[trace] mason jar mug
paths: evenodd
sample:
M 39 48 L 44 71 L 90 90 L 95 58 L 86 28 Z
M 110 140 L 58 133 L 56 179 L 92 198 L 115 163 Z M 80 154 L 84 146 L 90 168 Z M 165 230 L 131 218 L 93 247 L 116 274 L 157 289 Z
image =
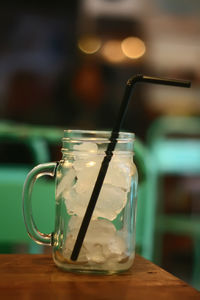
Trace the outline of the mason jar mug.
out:
M 78 256 L 76 260 L 72 260 L 71 257 L 80 227 L 93 191 L 100 168 L 110 141 L 111 132 L 107 131 L 65 130 L 64 133 L 62 149 L 62 159 L 58 162 L 53 162 L 41 164 L 32 169 L 29 173 L 24 184 L 23 195 L 23 208 L 26 227 L 30 237 L 38 243 L 52 246 L 53 258 L 57 266 L 65 270 L 78 272 L 111 274 L 127 270 L 132 266 L 135 254 L 135 234 L 137 191 L 138 176 L 136 167 L 133 160 L 134 152 L 134 133 L 120 132 L 114 151 L 107 155 L 111 155 L 110 162 L 93 212 Z M 45 174 L 55 178 L 55 228 L 53 233 L 47 234 L 41 233 L 36 226 L 33 218 L 32 211 L 31 197 L 34 184 L 37 179 Z

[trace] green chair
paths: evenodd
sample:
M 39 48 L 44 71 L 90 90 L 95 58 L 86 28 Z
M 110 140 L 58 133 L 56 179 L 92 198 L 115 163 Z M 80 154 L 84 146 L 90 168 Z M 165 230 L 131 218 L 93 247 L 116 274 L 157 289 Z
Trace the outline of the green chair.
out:
M 200 118 L 196 117 L 161 117 L 155 121 L 150 128 L 148 134 L 148 147 L 153 161 L 149 185 L 149 193 L 151 202 L 155 212 L 155 221 L 151 231 L 153 243 L 149 253 L 149 258 L 155 262 L 160 263 L 162 254 L 162 249 L 163 237 L 165 233 L 171 233 L 182 236 L 190 236 L 194 243 L 194 259 L 193 274 L 191 282 L 193 286 L 200 289 L 200 217 L 196 215 L 179 213 L 175 214 L 172 213 L 168 214 L 164 213 L 162 200 L 163 194 L 163 177 L 170 174 L 183 176 L 200 175 Z
M 24 145 L 30 153 L 30 162 L 13 163 L 5 162 L 3 161 L 4 157 L 1 157 L 0 170 L 0 189 L 1 193 L 0 206 L 0 252 L 17 252 L 16 246 L 17 244 L 18 249 L 24 244 L 30 253 L 41 251 L 41 250 L 28 236 L 25 226 L 22 213 L 22 192 L 25 179 L 28 173 L 33 166 L 50 160 L 50 154 L 45 140 L 38 135 L 34 136 L 30 134 L 28 126 L 18 124 L 11 122 L 0 122 L 0 138 L 1 150 L 6 143 L 8 148 L 12 148 L 10 160 L 12 161 L 13 157 L 21 154 L 16 152 L 16 144 Z M 52 216 L 54 212 L 49 207 L 55 204 L 51 200 L 53 197 L 53 191 L 51 194 L 50 191 L 54 190 L 54 183 L 49 180 L 46 184 L 42 178 L 36 185 L 33 196 L 34 210 L 38 210 L 37 217 L 38 227 L 43 226 L 45 232 L 49 232 L 46 226 L 50 226 L 54 217 Z M 46 204 L 47 199 L 51 202 Z M 46 212 L 48 206 L 48 215 Z M 26 250 L 18 250 L 22 252 Z
M 149 251 L 149 246 L 150 248 L 152 243 L 151 238 L 148 234 L 147 229 L 151 225 L 153 220 L 151 215 L 151 211 L 149 209 L 149 203 L 147 202 L 148 198 L 148 185 L 149 171 L 151 162 L 148 151 L 144 144 L 140 140 L 136 138 L 134 149 L 135 154 L 134 156 L 134 160 L 138 170 L 138 195 L 137 204 L 136 227 L 136 252 L 147 258 Z
M 23 167 L 13 167 L 0 167 L 0 189 L 1 193 L 0 208 L 0 226 L 1 230 L 0 235 L 0 252 L 19 252 L 23 244 L 25 252 L 36 253 L 43 251 L 43 249 L 33 242 L 28 236 L 24 222 L 22 208 L 22 196 L 23 184 L 30 169 Z M 52 232 L 54 223 L 54 207 L 55 203 L 53 195 L 54 195 L 54 183 L 49 181 L 45 182 L 40 179 L 35 185 L 33 196 L 33 212 L 36 217 L 36 223 L 43 232 Z

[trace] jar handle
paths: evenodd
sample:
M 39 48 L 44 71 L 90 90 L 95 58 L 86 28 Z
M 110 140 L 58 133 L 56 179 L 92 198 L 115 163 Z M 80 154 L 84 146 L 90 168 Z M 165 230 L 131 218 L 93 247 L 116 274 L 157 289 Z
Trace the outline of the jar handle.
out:
M 51 163 L 47 163 L 41 164 L 33 168 L 28 174 L 25 181 L 23 189 L 23 209 L 24 219 L 27 231 L 29 235 L 33 240 L 39 244 L 47 245 L 51 246 L 52 244 L 52 234 L 45 234 L 40 232 L 37 227 L 34 221 L 32 211 L 32 195 L 33 187 L 36 181 L 39 177 L 47 175 L 53 177 L 55 176 L 58 163 L 56 162 L 49 162 Z

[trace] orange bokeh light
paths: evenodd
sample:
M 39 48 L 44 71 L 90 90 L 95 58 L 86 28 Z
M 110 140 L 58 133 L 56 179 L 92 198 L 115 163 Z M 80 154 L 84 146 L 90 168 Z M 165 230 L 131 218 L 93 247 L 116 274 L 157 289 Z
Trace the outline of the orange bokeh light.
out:
M 102 49 L 102 54 L 105 59 L 111 63 L 118 63 L 122 62 L 125 58 L 125 56 L 122 51 L 121 46 L 121 41 L 117 40 L 108 40 L 104 45 Z
M 139 58 L 145 54 L 146 48 L 144 42 L 140 39 L 136 37 L 127 37 L 129 38 L 124 39 L 121 44 L 121 48 L 125 56 L 131 59 L 135 59 Z

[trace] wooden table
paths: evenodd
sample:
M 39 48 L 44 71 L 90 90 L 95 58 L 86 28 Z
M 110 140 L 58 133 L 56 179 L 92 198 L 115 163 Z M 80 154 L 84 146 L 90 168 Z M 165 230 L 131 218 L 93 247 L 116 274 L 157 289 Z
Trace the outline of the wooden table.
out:
M 69 273 L 59 270 L 55 265 L 50 255 L 46 254 L 42 255 L 18 254 L 2 254 L 0 257 L 0 299 L 48 299 L 71 299 L 75 300 L 80 299 L 113 299 L 118 300 L 135 299 L 139 300 L 141 299 L 156 300 L 164 299 L 171 300 L 200 299 L 200 293 L 179 279 L 150 262 L 139 256 L 136 257 L 133 267 L 128 271 L 119 275 L 110 275 L 106 276 L 100 275 L 88 275 Z

